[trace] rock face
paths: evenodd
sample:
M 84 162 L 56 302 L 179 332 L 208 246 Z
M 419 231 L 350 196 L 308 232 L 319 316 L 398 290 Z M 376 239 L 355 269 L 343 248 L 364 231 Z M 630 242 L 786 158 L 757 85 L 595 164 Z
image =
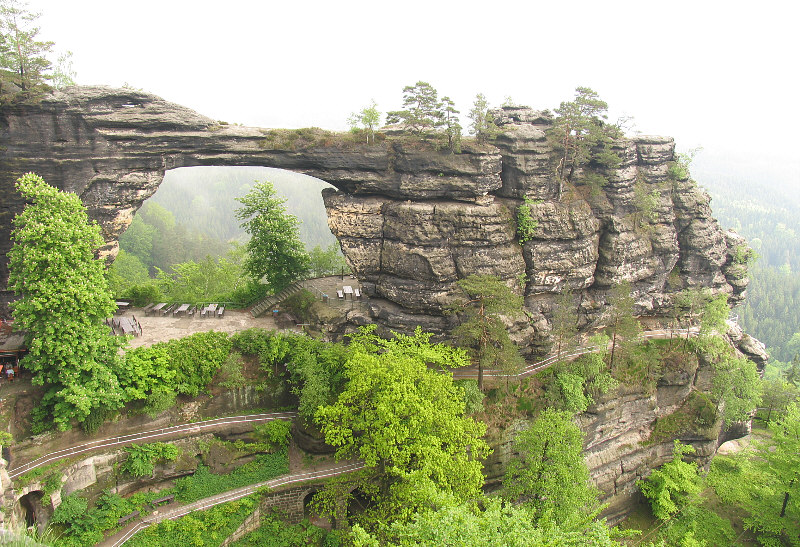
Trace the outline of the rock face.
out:
M 456 281 L 472 273 L 497 275 L 524 296 L 533 327 L 516 334 L 528 350 L 548 351 L 549 320 L 555 295 L 568 288 L 576 294 L 581 322 L 586 328 L 602 325 L 608 290 L 621 282 L 629 282 L 636 297 L 637 314 L 658 316 L 670 308 L 674 294 L 687 287 L 704 287 L 729 296 L 732 305 L 741 301 L 747 284 L 746 267 L 738 262 L 744 241 L 732 232 L 725 235 L 711 215 L 708 196 L 690 180 L 670 177 L 669 167 L 674 158 L 674 141 L 669 138 L 649 136 L 620 141 L 614 145 L 623 163 L 603 173 L 608 182 L 602 187 L 588 183 L 562 184 L 554 177 L 553 152 L 545 134 L 553 121 L 550 113 L 515 107 L 494 112 L 501 132 L 493 141 L 495 154 L 468 148 L 466 154 L 443 156 L 481 169 L 454 168 L 447 172 L 441 153 L 431 152 L 415 166 L 425 191 L 416 184 L 407 187 L 392 185 L 386 191 L 367 185 L 334 185 L 345 191 L 326 190 L 323 194 L 332 229 L 371 300 L 371 316 L 385 327 L 406 332 L 418 325 L 444 333 L 450 324 L 442 312 L 457 290 Z M 516 213 L 526 198 L 533 201 L 530 214 L 538 224 L 532 239 L 520 245 L 516 237 Z M 447 190 L 443 195 L 430 191 L 430 175 L 438 170 L 445 189 L 452 187 L 451 175 L 461 177 L 465 188 L 457 193 Z M 637 203 L 637 192 L 655 196 L 655 206 L 647 213 Z M 502 181 L 500 185 L 483 182 L 494 178 Z
M 348 317 L 351 325 L 375 322 L 387 329 L 410 331 L 417 327 L 444 335 L 452 325 L 444 310 L 457 291 L 457 281 L 471 274 L 493 274 L 522 296 L 530 319 L 510 326 L 514 338 L 526 351 L 544 353 L 550 349 L 550 322 L 556 295 L 571 289 L 582 329 L 602 326 L 610 288 L 624 281 L 630 283 L 639 315 L 659 316 L 669 310 L 675 293 L 687 287 L 704 287 L 728 295 L 733 305 L 743 300 L 748 274 L 742 261 L 744 241 L 734 233 L 724 233 L 711 215 L 708 196 L 690 180 L 669 175 L 675 147 L 672 138 L 642 136 L 614 143 L 622 164 L 601 173 L 607 181 L 602 187 L 588 183 L 563 184 L 554 177 L 553 153 L 546 136 L 553 119 L 549 113 L 514 106 L 494 112 L 501 131 L 490 145 L 465 144 L 461 154 L 451 154 L 421 143 L 392 138 L 370 146 L 319 130 L 271 130 L 229 126 L 145 93 L 122 89 L 74 87 L 48 96 L 38 103 L 0 109 L 0 288 L 7 286 L 10 221 L 23 205 L 12 184 L 22 173 L 34 170 L 54 186 L 77 193 L 102 227 L 107 244 L 103 252 L 113 257 L 121 234 L 142 202 L 155 192 L 167 169 L 197 165 L 277 167 L 316 176 L 337 188 L 323 193 L 330 226 L 370 301 L 369 314 L 356 310 Z M 693 389 L 705 390 L 703 368 L 663 377 L 654 393 L 620 393 L 596 405 L 581 420 L 587 439 L 587 461 L 600 488 L 616 501 L 629 499 L 637 477 L 669 456 L 670 441 L 645 444 L 657 419 L 695 404 Z M 537 225 L 532 239 L 521 245 L 516 236 L 516 214 L 526 197 Z M 714 452 L 719 425 L 680 438 L 694 442 L 703 458 Z M 736 343 L 749 355 L 764 356 L 763 349 L 743 334 Z M 652 198 L 648 211 L 640 206 L 642 193 Z M 619 504 L 612 502 L 612 513 L 619 514 Z

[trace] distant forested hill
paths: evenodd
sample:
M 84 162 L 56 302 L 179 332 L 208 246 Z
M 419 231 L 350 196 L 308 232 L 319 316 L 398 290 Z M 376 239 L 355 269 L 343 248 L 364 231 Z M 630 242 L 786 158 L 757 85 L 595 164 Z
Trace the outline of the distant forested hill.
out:
M 270 181 L 278 193 L 287 199 L 286 208 L 301 221 L 300 237 L 309 250 L 317 245 L 325 248 L 335 241 L 327 225 L 327 219 L 320 192 L 327 184 L 313 177 L 278 169 L 242 167 L 194 167 L 168 171 L 163 182 L 156 193 L 149 201 L 157 203 L 172 213 L 177 223 L 187 226 L 212 238 L 225 241 L 241 240 L 245 237 L 233 213 L 239 205 L 235 198 L 244 196 L 251 188 L 255 181 Z
M 745 329 L 765 343 L 776 360 L 787 362 L 794 357 L 795 347 L 787 347 L 790 338 L 800 331 L 800 172 L 797 167 L 781 163 L 771 166 L 741 166 L 741 162 L 723 157 L 708 157 L 701 153 L 692 169 L 694 177 L 711 193 L 714 215 L 724 228 L 732 228 L 748 239 L 759 258 L 751 268 L 751 282 L 746 303 L 739 308 L 740 320 Z

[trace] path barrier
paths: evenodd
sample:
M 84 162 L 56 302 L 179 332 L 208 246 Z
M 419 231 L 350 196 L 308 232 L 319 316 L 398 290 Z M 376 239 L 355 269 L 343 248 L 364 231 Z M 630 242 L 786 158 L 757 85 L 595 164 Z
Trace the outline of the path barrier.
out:
M 257 414 L 226 417 L 172 426 L 136 433 L 92 441 L 43 455 L 27 463 L 10 468 L 8 472 L 11 479 L 17 478 L 24 473 L 53 461 L 100 449 L 129 444 L 139 441 L 159 438 L 185 432 L 198 432 L 208 429 L 226 425 L 250 422 L 266 422 L 278 419 L 291 419 L 297 416 L 297 412 L 286 412 Z
M 265 487 L 274 488 L 294 483 L 327 478 L 359 470 L 365 467 L 363 463 L 357 462 L 330 469 L 281 476 L 271 480 L 239 488 L 198 501 L 165 513 L 146 517 L 118 538 L 111 543 L 101 543 L 101 545 L 107 545 L 111 547 L 117 547 L 124 544 L 135 534 L 147 528 L 164 520 L 174 520 L 195 511 L 205 510 L 220 504 L 238 500 L 251 494 L 260 488 Z
M 483 373 L 484 377 L 497 378 L 502 378 L 514 376 L 521 378 L 535 373 L 545 369 L 557 362 L 578 357 L 582 355 L 594 352 L 601 348 L 595 346 L 581 346 L 570 351 L 559 354 L 553 355 L 535 363 L 528 365 L 521 371 L 515 374 L 507 374 L 497 369 L 484 369 Z M 689 329 L 658 329 L 641 333 L 639 337 L 643 339 L 655 339 L 686 335 L 687 333 L 692 336 L 699 334 L 699 328 L 694 327 Z M 456 379 L 472 378 L 477 376 L 477 371 L 460 371 L 457 369 L 453 371 L 453 377 Z

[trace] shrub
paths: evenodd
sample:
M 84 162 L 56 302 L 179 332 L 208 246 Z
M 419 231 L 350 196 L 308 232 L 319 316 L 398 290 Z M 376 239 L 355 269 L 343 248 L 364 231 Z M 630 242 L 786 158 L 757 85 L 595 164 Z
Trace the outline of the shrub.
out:
M 287 420 L 275 420 L 255 426 L 254 430 L 254 434 L 257 439 L 267 441 L 281 448 L 287 447 L 290 441 L 291 427 L 291 422 Z
M 124 448 L 128 454 L 127 458 L 120 468 L 121 470 L 130 474 L 135 477 L 140 476 L 152 475 L 154 471 L 154 464 L 159 462 L 176 460 L 179 455 L 179 450 L 174 445 L 160 442 L 140 445 L 133 444 Z
M 535 232 L 538 227 L 538 221 L 532 217 L 531 207 L 538 202 L 526 197 L 525 196 L 523 205 L 520 205 L 517 211 L 517 235 L 520 243 L 522 244 L 533 239 Z

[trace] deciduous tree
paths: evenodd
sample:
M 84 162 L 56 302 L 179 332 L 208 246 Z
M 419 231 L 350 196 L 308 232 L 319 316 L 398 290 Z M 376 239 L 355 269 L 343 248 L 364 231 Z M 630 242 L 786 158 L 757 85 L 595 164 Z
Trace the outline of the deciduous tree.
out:
M 518 433 L 514 441 L 514 449 L 519 455 L 510 460 L 503 480 L 504 496 L 513 501 L 518 501 L 532 510 L 535 523 L 554 522 L 570 530 L 593 519 L 599 509 L 598 492 L 590 483 L 588 469 L 583 459 L 582 452 L 583 435 L 577 426 L 573 423 L 569 412 L 546 409 L 534 421 L 529 428 Z
M 648 478 L 637 483 L 645 497 L 650 501 L 653 514 L 658 518 L 665 521 L 689 503 L 702 489 L 702 480 L 698 473 L 697 463 L 683 461 L 683 455 L 694 453 L 694 447 L 683 445 L 675 439 L 672 459 L 658 469 L 653 471 Z
M 348 119 L 348 124 L 351 126 L 351 130 L 356 130 L 360 124 L 366 134 L 366 142 L 369 143 L 375 141 L 374 131 L 380 122 L 381 114 L 378 110 L 376 101 L 372 100 L 371 104 L 357 113 L 352 113 Z
M 242 221 L 241 226 L 252 237 L 247 244 L 248 255 L 244 263 L 244 269 L 255 282 L 264 281 L 275 293 L 309 272 L 310 260 L 298 235 L 299 222 L 295 216 L 287 213 L 284 204 L 286 200 L 277 195 L 271 183 L 267 182 L 258 182 L 246 196 L 236 199 L 243 205 L 236 210 L 236 218 Z
M 462 350 L 429 343 L 430 336 L 419 331 L 411 337 L 396 336 L 392 341 L 383 341 L 366 330 L 356 336 L 350 346 L 351 353 L 344 366 L 347 380 L 335 403 L 318 408 L 315 419 L 323 431 L 327 443 L 335 447 L 337 458 L 359 458 L 363 460 L 376 490 L 372 493 L 374 505 L 368 511 L 367 519 L 373 522 L 385 522 L 397 518 L 405 518 L 418 509 L 428 506 L 436 499 L 446 499 L 459 503 L 480 495 L 483 480 L 481 460 L 490 452 L 482 437 L 486 429 L 483 424 L 465 416 L 463 393 L 452 381 L 452 376 L 428 368 L 428 364 L 447 366 L 467 364 Z
M 19 328 L 25 332 L 29 352 L 22 361 L 23 366 L 34 373 L 33 383 L 45 386 L 45 394 L 40 403 L 43 410 L 52 414 L 53 422 L 62 430 L 68 429 L 73 418 L 83 422 L 95 408 L 115 409 L 123 403 L 115 371 L 118 344 L 103 321 L 117 310 L 104 273 L 104 263 L 95 257 L 95 252 L 104 242 L 97 224 L 89 221 L 86 209 L 75 194 L 62 192 L 46 184 L 42 178 L 30 173 L 18 179 L 16 187 L 28 203 L 14 221 L 13 246 L 9 253 L 9 286 L 20 298 L 13 306 L 13 313 Z

